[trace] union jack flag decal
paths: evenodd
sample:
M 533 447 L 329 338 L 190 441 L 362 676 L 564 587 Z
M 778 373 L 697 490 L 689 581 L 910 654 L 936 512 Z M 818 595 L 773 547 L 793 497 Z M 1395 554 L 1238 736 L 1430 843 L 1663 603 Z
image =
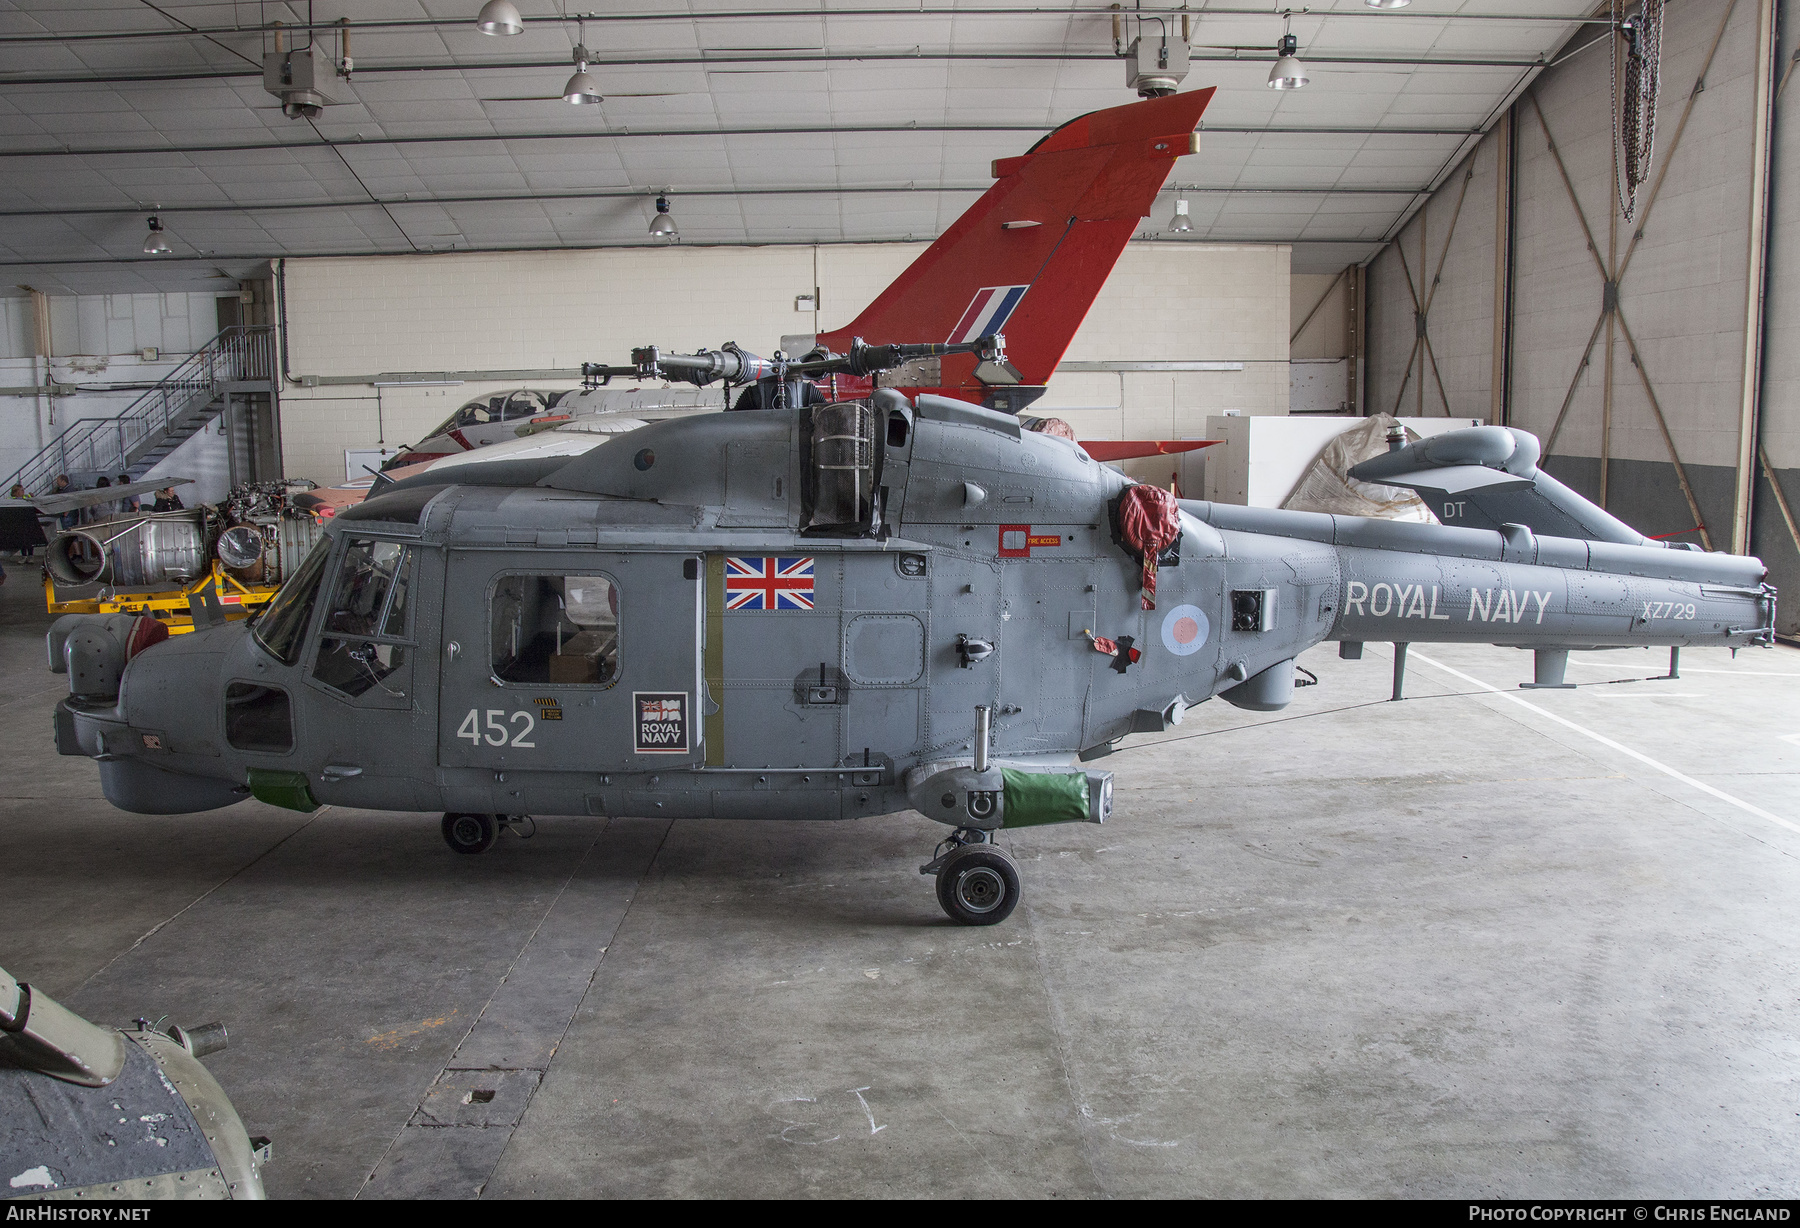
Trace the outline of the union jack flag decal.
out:
M 814 559 L 810 557 L 727 557 L 725 567 L 726 610 L 810 610 L 814 608 Z

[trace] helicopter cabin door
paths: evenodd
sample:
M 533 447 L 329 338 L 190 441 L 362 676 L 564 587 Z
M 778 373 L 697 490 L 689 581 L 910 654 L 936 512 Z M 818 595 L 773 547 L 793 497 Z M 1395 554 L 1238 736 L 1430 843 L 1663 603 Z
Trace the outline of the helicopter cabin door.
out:
M 519 774 L 519 784 L 558 790 L 563 782 L 534 774 L 669 770 L 695 764 L 702 758 L 699 665 L 700 593 L 698 561 L 692 555 L 538 550 L 452 550 L 447 570 L 438 759 L 440 766 Z M 569 779 L 566 788 L 581 789 L 598 782 Z
M 431 686 L 431 662 L 417 654 L 421 628 L 430 626 L 435 611 L 429 588 L 436 579 L 438 552 L 413 541 L 346 533 L 334 550 L 335 569 L 328 569 L 322 593 L 327 606 L 301 664 L 304 680 L 295 693 L 308 727 L 317 730 L 314 796 L 325 804 L 409 809 L 421 803 L 414 763 L 428 729 L 429 698 L 419 704 L 416 689 Z

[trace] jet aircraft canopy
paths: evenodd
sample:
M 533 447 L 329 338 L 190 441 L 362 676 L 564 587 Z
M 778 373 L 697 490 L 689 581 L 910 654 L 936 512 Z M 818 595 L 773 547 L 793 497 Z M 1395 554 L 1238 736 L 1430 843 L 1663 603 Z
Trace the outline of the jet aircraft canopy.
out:
M 514 391 L 468 401 L 427 437 L 447 434 L 453 430 L 502 422 L 524 420 L 546 413 L 567 395 L 566 391 L 519 389 Z

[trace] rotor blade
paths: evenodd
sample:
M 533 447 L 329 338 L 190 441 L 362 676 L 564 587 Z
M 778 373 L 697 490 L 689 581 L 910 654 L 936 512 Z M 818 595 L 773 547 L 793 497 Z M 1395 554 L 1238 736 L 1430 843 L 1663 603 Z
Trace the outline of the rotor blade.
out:
M 479 102 L 490 103 L 532 102 L 549 101 L 566 101 L 562 95 L 554 96 L 507 96 L 476 99 Z M 673 91 L 653 93 L 621 93 L 608 92 L 603 95 L 604 98 L 651 98 L 683 96 L 693 91 Z

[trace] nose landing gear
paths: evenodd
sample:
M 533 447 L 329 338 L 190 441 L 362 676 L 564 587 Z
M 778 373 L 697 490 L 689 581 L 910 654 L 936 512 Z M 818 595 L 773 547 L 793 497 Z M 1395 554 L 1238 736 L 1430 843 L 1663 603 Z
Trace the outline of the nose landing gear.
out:
M 510 830 L 526 839 L 535 833 L 535 823 L 529 816 L 452 812 L 444 815 L 440 825 L 444 840 L 451 849 L 459 854 L 472 855 L 484 853 L 494 845 L 502 830 Z M 528 825 L 528 830 L 518 830 Z
M 443 838 L 452 850 L 460 854 L 474 855 L 486 852 L 498 839 L 499 826 L 494 815 L 489 814 L 452 812 L 444 815 L 440 825 Z
M 993 845 L 990 833 L 974 829 L 959 829 L 938 846 L 938 855 L 919 872 L 937 876 L 937 894 L 941 906 L 951 919 L 963 925 L 994 925 L 1011 915 L 1020 897 L 1020 880 L 1011 859 Z

